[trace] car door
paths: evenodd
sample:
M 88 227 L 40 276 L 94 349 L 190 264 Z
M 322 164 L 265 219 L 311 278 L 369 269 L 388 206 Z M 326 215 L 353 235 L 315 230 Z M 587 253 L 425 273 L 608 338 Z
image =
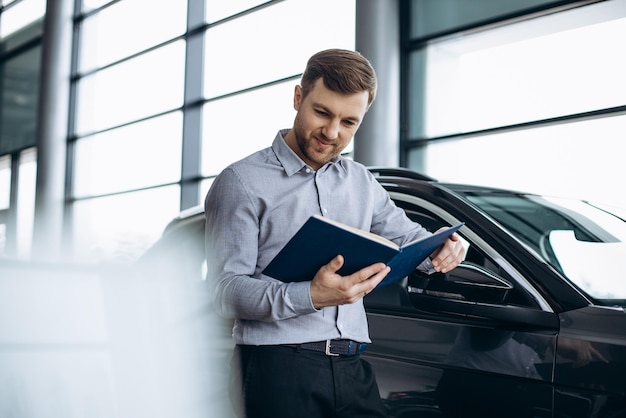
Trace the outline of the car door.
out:
M 450 273 L 427 275 L 417 272 L 402 281 L 373 291 L 365 300 L 372 342 L 365 355 L 375 370 L 381 394 L 392 417 L 429 416 L 464 417 L 553 417 L 553 387 L 551 382 L 554 365 L 553 356 L 559 320 L 525 279 L 483 239 L 472 231 L 471 225 L 467 225 L 459 232 L 468 248 L 465 262 Z M 392 194 L 397 204 L 405 209 L 409 217 L 431 230 L 458 222 L 453 216 L 424 200 L 413 196 Z

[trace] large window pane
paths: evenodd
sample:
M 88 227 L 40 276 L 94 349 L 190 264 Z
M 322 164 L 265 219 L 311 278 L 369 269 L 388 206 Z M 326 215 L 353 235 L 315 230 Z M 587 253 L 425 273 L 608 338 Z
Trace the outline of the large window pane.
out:
M 163 4 L 156 6 L 154 0 L 125 0 L 108 7 L 86 19 L 82 25 L 80 57 L 80 71 L 87 71 L 110 63 L 145 49 L 183 34 L 186 29 L 187 0 L 170 0 Z
M 10 204 L 11 176 L 11 160 L 10 156 L 0 157 L 0 210 L 9 208 Z
M 75 259 L 84 262 L 108 261 L 121 262 L 134 260 L 158 239 L 167 224 L 179 211 L 180 188 L 176 185 L 161 188 L 76 202 L 73 209 L 74 253 Z
M 0 16 L 0 39 L 5 37 L 25 27 L 39 19 L 44 17 L 46 9 L 46 0 L 22 0 L 22 1 L 5 10 Z
M 181 173 L 182 131 L 182 113 L 176 113 L 152 119 L 79 140 L 76 145 L 74 183 L 74 195 L 78 197 L 110 193 L 179 181 Z
M 561 1 L 549 0 L 470 0 L 411 0 L 411 37 L 423 37 L 439 32 L 447 31 L 473 24 L 500 16 L 523 11 L 537 6 L 561 3 Z
M 410 167 L 424 167 L 425 173 L 441 180 L 485 185 L 553 195 L 582 198 L 615 206 L 626 208 L 626 196 L 623 192 L 623 180 L 626 176 L 626 166 L 623 162 L 623 145 L 626 128 L 626 115 L 566 124 L 560 124 L 537 129 L 523 130 L 466 139 L 433 142 L 423 151 L 424 163 L 420 163 L 421 152 L 412 151 Z
M 288 128 L 292 126 L 295 115 L 293 108 L 293 92 L 297 81 L 293 80 L 243 94 L 209 102 L 204 106 L 203 121 L 202 174 L 206 176 L 218 174 L 225 166 L 259 149 L 269 146 L 272 142 L 279 129 Z
M 7 227 L 9 214 L 11 183 L 11 160 L 10 156 L 0 157 L 0 256 L 5 255 L 7 251 Z
M 82 9 L 85 13 L 86 12 L 99 8 L 105 5 L 114 1 L 115 0 L 83 0 L 82 5 Z
M 618 0 L 604 2 L 472 35 L 431 44 L 426 52 L 425 124 L 421 126 L 411 122 L 411 137 L 425 136 L 430 137 L 472 131 L 612 107 L 625 104 L 626 86 L 622 78 L 626 71 L 626 56 L 621 52 L 626 32 L 626 1 Z M 413 77 L 419 77 L 419 62 L 414 61 Z M 414 106 L 411 112 L 419 112 L 419 106 Z
M 203 180 L 200 184 L 199 197 L 198 202 L 199 200 L 200 204 L 204 204 L 207 194 L 215 179 L 216 178 L 208 178 L 210 179 Z
M 29 149 L 20 153 L 18 189 L 17 193 L 18 197 L 17 202 L 17 253 L 20 258 L 27 258 L 31 254 L 34 220 L 37 160 L 37 153 L 35 149 Z
M 0 256 L 3 256 L 7 254 L 7 224 L 3 215 L 3 212 L 0 212 Z
M 24 52 L 5 62 L 0 65 L 0 72 L 2 91 L 0 130 L 0 155 L 24 149 L 36 145 L 36 135 L 39 88 L 41 47 L 37 46 Z
M 214 22 L 233 15 L 239 12 L 247 10 L 262 3 L 268 2 L 266 0 L 231 0 L 227 1 L 207 1 L 206 7 L 205 20 L 210 23 Z
M 205 86 L 204 95 L 209 98 L 301 73 L 304 69 L 306 62 L 311 55 L 320 50 L 333 47 L 353 49 L 355 34 L 355 0 L 318 0 L 314 1 L 284 1 L 209 29 L 206 38 Z M 297 34 L 309 34 L 304 37 Z
M 179 41 L 88 76 L 78 82 L 77 132 L 80 135 L 130 122 L 144 117 L 180 107 L 183 101 L 184 79 L 184 41 Z

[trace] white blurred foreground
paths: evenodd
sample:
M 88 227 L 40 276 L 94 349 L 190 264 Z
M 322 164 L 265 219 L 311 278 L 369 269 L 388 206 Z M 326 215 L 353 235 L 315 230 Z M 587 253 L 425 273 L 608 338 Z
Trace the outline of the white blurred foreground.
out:
M 228 371 L 231 349 L 228 326 L 213 316 L 202 298 L 201 283 L 193 283 L 180 277 L 184 272 L 173 272 L 158 263 L 128 268 L 109 268 L 65 267 L 48 263 L 29 263 L 0 260 L 0 417 L 7 418 L 151 417 L 229 417 L 231 412 L 227 391 Z

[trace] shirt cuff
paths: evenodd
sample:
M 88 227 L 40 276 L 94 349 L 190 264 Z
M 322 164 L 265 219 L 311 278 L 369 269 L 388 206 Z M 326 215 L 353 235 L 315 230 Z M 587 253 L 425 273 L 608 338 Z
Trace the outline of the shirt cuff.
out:
M 431 274 L 436 272 L 436 271 L 432 263 L 431 257 L 427 257 L 417 268 L 417 269 L 426 273 L 430 275 Z
M 311 298 L 310 289 L 310 281 L 305 281 L 301 282 L 294 282 L 289 284 L 288 292 L 288 296 L 293 309 L 300 314 L 307 314 L 316 312 L 317 310 L 314 306 Z

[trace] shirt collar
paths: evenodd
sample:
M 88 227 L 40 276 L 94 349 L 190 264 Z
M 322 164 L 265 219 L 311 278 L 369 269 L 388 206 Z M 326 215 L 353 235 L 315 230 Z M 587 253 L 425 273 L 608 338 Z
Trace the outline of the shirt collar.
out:
M 276 156 L 283 167 L 287 175 L 290 176 L 298 172 L 308 169 L 312 170 L 312 168 L 305 164 L 301 159 L 286 143 L 284 138 L 290 129 L 284 129 L 279 131 L 274 140 L 272 146 L 272 148 Z M 320 170 L 326 170 L 331 166 L 335 166 L 345 171 L 344 159 L 341 155 L 323 166 Z

